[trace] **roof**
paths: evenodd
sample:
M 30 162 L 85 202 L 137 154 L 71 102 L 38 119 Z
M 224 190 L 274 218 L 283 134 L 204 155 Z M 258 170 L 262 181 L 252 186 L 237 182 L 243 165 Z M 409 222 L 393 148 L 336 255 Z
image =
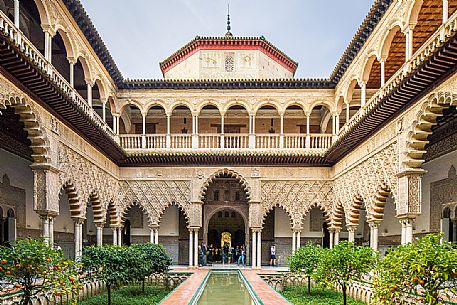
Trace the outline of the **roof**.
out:
M 221 37 L 203 37 L 197 36 L 191 41 L 160 63 L 160 67 L 163 73 L 164 73 L 170 69 L 196 52 L 203 49 L 255 49 L 263 51 L 268 56 L 276 61 L 294 74 L 298 66 L 297 62 L 293 60 L 271 43 L 263 36 L 257 37 L 236 37 L 229 35 Z
M 71 14 L 88 41 L 112 78 L 119 88 L 128 87 L 142 89 L 142 86 L 132 86 L 132 82 L 137 83 L 147 84 L 151 87 L 161 88 L 166 83 L 173 88 L 173 82 L 165 82 L 162 80 L 141 80 L 125 81 L 121 73 L 96 29 L 79 0 L 62 0 Z M 374 4 L 346 49 L 329 78 L 328 82 L 332 83 L 336 85 L 344 74 L 385 13 L 394 0 L 375 0 Z M 293 63 L 293 61 L 263 38 L 264 42 L 274 48 Z M 197 39 L 212 39 L 209 37 L 197 37 L 182 48 L 190 45 Z M 235 37 L 232 39 L 253 39 L 248 37 Z M 193 81 L 180 81 L 180 83 L 193 83 Z M 214 39 L 228 39 L 224 37 L 215 37 Z M 303 80 L 304 84 L 313 80 Z M 180 49 L 171 56 L 174 55 L 182 49 Z M 256 38 L 262 40 L 262 37 Z M 322 84 L 328 84 L 324 82 Z

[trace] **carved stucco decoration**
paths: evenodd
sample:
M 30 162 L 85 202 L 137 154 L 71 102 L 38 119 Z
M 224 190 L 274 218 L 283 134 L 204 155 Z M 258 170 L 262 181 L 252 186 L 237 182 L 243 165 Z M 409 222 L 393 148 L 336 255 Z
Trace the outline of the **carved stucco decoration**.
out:
M 66 145 L 62 144 L 59 147 L 59 179 L 61 188 L 71 196 L 67 188 L 71 185 L 71 191 L 76 192 L 79 199 L 79 206 L 73 204 L 70 211 L 73 217 L 77 217 L 84 218 L 86 213 L 87 204 L 90 199 L 94 212 L 94 218 L 95 222 L 104 222 L 108 204 L 114 200 L 118 189 L 118 180 L 114 177 Z
M 190 196 L 191 192 L 190 187 L 190 181 L 182 180 L 128 180 L 120 182 L 120 186 L 119 193 L 116 200 L 119 205 L 121 211 L 125 211 L 134 203 L 135 203 L 144 209 L 147 214 L 151 224 L 158 224 L 163 213 L 168 206 L 172 205 L 176 205 L 181 208 L 188 220 L 192 218 L 192 214 L 190 200 Z
M 319 207 L 328 214 L 331 209 L 333 202 L 335 201 L 333 191 L 333 182 L 322 180 L 314 180 L 292 181 L 262 181 L 261 186 L 261 202 L 262 212 L 261 219 L 264 220 L 268 212 L 277 206 L 283 208 L 287 213 L 291 219 L 292 226 L 299 228 L 303 219 L 310 209 L 315 206 Z
M 375 154 L 370 156 L 345 172 L 335 179 L 335 197 L 337 201 L 335 204 L 342 205 L 347 215 L 356 208 L 360 208 L 361 199 L 367 211 L 367 217 L 372 220 L 376 221 L 380 220 L 378 215 L 381 213 L 380 209 L 383 209 L 383 203 L 387 197 L 391 194 L 394 199 L 397 197 L 397 186 L 398 160 L 397 143 L 394 142 Z M 352 223 L 351 219 L 346 218 L 346 223 Z M 378 200 L 379 195 L 383 196 L 382 200 Z

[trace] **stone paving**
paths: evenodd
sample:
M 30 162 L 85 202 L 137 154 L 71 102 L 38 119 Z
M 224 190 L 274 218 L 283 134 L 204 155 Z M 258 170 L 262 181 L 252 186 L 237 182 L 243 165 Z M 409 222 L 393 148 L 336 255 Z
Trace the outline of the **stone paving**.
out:
M 235 270 L 240 269 L 247 280 L 264 305 L 273 305 L 291 304 L 277 292 L 269 286 L 266 282 L 262 280 L 258 274 L 263 273 L 271 274 L 283 269 L 284 268 L 268 268 L 260 270 L 255 270 L 248 268 L 237 268 L 236 265 L 217 265 L 210 267 L 195 268 L 173 267 L 173 271 L 189 271 L 194 273 L 190 277 L 179 286 L 167 297 L 159 305 L 187 305 L 207 274 L 212 269 L 219 269 Z

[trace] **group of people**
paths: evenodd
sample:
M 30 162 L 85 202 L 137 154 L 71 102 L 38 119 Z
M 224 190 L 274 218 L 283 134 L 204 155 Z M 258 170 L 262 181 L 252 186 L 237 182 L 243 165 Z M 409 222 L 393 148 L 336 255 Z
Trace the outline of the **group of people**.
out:
M 246 255 L 246 249 L 244 245 L 239 245 L 235 247 L 231 247 L 226 243 L 221 247 L 215 247 L 211 243 L 208 247 L 203 241 L 198 248 L 199 256 L 199 266 L 205 266 L 206 264 L 210 264 L 214 262 L 222 262 L 222 264 L 232 264 L 237 263 L 238 267 L 239 266 L 245 267 Z

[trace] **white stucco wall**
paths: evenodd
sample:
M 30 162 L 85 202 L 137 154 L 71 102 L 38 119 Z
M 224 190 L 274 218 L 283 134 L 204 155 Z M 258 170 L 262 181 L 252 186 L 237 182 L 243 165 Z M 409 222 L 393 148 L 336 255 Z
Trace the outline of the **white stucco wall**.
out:
M 173 206 L 171 206 L 167 208 L 162 216 L 159 229 L 159 236 L 179 236 L 179 210 L 177 206 L 171 205 Z

